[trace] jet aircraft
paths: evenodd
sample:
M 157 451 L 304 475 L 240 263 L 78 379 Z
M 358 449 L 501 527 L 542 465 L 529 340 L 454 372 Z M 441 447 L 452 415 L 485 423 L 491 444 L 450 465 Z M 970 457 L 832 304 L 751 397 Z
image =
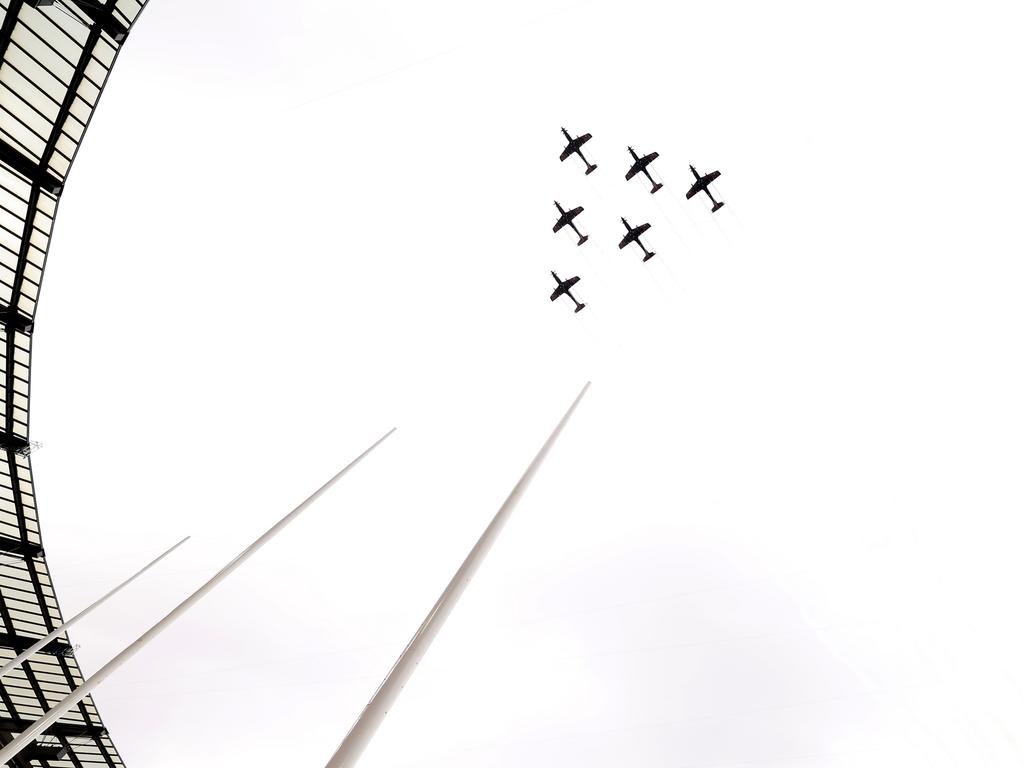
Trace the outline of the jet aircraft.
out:
M 581 279 L 577 276 L 575 276 L 565 280 L 561 280 L 555 272 L 551 270 L 551 274 L 558 284 L 556 289 L 551 295 L 550 300 L 553 302 L 563 295 L 567 295 L 576 305 L 574 312 L 578 313 L 586 306 L 585 303 L 580 303 L 572 294 L 570 289 Z
M 573 220 L 585 210 L 582 206 L 574 208 L 568 211 L 564 210 L 557 201 L 553 201 L 560 215 L 553 228 L 553 232 L 557 232 L 565 226 L 568 225 L 578 237 L 578 246 L 583 244 L 589 239 L 588 235 L 581 234 L 577 228 Z
M 626 180 L 630 180 L 638 173 L 643 173 L 652 184 L 651 194 L 654 194 L 664 186 L 660 183 L 655 183 L 648 170 L 648 166 L 660 155 L 656 151 L 643 157 L 639 157 L 632 147 L 627 147 L 633 159 L 633 164 L 625 176 Z
M 585 174 L 588 175 L 597 169 L 597 165 L 589 162 L 582 153 L 581 147 L 593 137 L 589 132 L 573 139 L 564 127 L 561 130 L 565 137 L 568 143 L 560 156 L 560 161 L 564 161 L 573 154 L 578 154 L 587 167 Z
M 701 192 L 706 193 L 713 203 L 712 213 L 716 212 L 724 206 L 724 202 L 720 202 L 716 201 L 710 190 L 710 184 L 716 180 L 721 174 L 717 170 L 702 177 L 692 164 L 690 169 L 696 179 L 696 181 L 687 193 L 685 198 L 690 199 Z
M 619 249 L 623 249 L 632 242 L 634 242 L 639 245 L 645 254 L 643 260 L 645 262 L 656 255 L 655 252 L 648 251 L 640 239 L 640 236 L 652 226 L 648 223 L 641 224 L 636 227 L 631 227 L 626 219 L 622 217 L 622 222 L 628 232 L 619 243 Z

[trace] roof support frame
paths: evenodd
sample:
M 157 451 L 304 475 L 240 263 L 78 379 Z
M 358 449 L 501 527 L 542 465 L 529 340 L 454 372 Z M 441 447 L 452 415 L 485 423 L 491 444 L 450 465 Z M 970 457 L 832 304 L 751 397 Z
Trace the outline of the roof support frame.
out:
M 93 0 L 64 0 L 62 1 L 73 5 L 90 19 L 96 27 L 106 33 L 117 43 L 123 42 L 128 33 L 128 29 L 117 19 L 113 15 L 113 1 L 106 6 Z M 29 4 L 36 8 L 51 6 L 62 0 L 28 0 Z

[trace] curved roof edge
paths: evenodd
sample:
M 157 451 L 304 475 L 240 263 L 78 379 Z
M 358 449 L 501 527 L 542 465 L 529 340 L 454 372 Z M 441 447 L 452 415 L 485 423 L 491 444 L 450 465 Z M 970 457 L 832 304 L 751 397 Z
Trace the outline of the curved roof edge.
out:
M 35 445 L 29 438 L 31 343 L 44 270 L 60 197 L 72 165 L 120 51 L 148 0 L 0 0 L 0 241 L 0 546 L 0 665 L 64 622 L 45 559 L 29 455 Z M 55 641 L 0 681 L 0 742 L 6 743 L 84 680 L 67 637 Z M 89 696 L 17 758 L 14 765 L 59 768 L 124 765 L 104 726 L 94 703 Z

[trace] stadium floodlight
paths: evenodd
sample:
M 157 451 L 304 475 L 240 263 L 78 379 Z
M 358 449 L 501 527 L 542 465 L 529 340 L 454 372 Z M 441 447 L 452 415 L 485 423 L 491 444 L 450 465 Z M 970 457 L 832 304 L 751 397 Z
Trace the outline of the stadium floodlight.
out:
M 70 619 L 62 624 L 27 648 L 4 665 L 0 670 L 0 679 L 2 679 L 6 674 L 32 656 L 84 618 L 101 605 L 162 560 L 191 538 L 187 536 L 153 560 L 151 562 Z
M 234 558 L 215 575 L 126 648 L 109 661 L 98 671 L 0 750 L 0 765 L 6 765 L 71 708 L 87 696 L 96 687 L 202 598 L 217 586 L 238 567 L 296 518 L 352 468 L 396 430 L 392 429 L 368 448 Z
M 444 623 L 494 543 L 526 488 L 589 387 L 588 381 L 501 506 L 418 629 L 328 762 L 325 768 L 352 768 L 357 761 Z

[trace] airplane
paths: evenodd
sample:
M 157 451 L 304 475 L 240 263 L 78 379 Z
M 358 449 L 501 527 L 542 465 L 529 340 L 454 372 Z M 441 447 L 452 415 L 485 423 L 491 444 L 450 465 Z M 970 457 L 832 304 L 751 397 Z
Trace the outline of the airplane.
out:
M 566 225 L 567 225 L 575 232 L 579 239 L 577 245 L 583 245 L 589 238 L 589 236 L 581 234 L 574 223 L 574 218 L 584 211 L 584 207 L 577 207 L 568 211 L 564 210 L 557 201 L 553 202 L 560 214 L 560 217 L 553 227 L 553 231 L 557 232 Z
M 575 276 L 565 280 L 561 280 L 555 272 L 551 270 L 551 274 L 558 284 L 557 288 L 551 295 L 550 300 L 553 302 L 563 295 L 568 295 L 574 302 L 576 306 L 574 312 L 578 313 L 586 306 L 585 303 L 580 303 L 571 293 L 572 286 L 579 282 L 580 278 Z
M 711 183 L 715 181 L 721 174 L 717 170 L 704 176 L 700 175 L 693 165 L 690 165 L 690 169 L 694 176 L 697 180 L 686 194 L 686 198 L 690 199 L 701 192 L 705 192 L 709 197 L 713 204 L 712 213 L 716 212 L 725 205 L 724 202 L 719 202 L 715 200 L 709 188 Z
M 564 161 L 574 153 L 579 155 L 586 165 L 587 169 L 584 175 L 588 175 L 597 169 L 597 165 L 589 163 L 581 151 L 581 147 L 593 137 L 589 132 L 573 139 L 564 127 L 560 129 L 569 143 L 560 155 L 560 161 Z
M 627 233 L 618 245 L 619 249 L 624 249 L 629 243 L 634 242 L 640 246 L 645 255 L 643 261 L 645 262 L 656 255 L 655 252 L 649 252 L 640 240 L 640 236 L 652 226 L 648 223 L 641 224 L 636 227 L 631 227 L 626 219 L 622 217 L 622 222 L 626 228 Z
M 659 153 L 655 152 L 649 154 L 641 158 L 637 154 L 632 147 L 628 147 L 628 150 L 632 156 L 634 162 L 632 166 L 625 176 L 626 180 L 630 180 L 638 173 L 642 172 L 652 184 L 651 194 L 654 194 L 664 186 L 660 183 L 655 183 L 647 168 L 653 161 L 659 157 Z

